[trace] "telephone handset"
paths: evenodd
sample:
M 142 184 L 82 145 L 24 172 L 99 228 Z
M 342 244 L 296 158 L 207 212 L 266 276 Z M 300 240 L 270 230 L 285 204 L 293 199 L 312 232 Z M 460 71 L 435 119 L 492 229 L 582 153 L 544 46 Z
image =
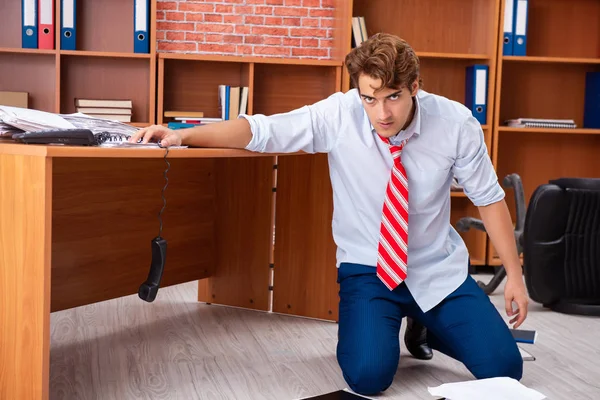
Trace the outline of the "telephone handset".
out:
M 164 172 L 165 184 L 161 192 L 161 197 L 163 201 L 163 206 L 159 212 L 158 216 L 159 222 L 159 231 L 158 236 L 151 240 L 151 263 L 147 279 L 139 286 L 138 294 L 141 299 L 148 302 L 153 302 L 156 298 L 164 270 L 166 261 L 167 241 L 162 236 L 162 214 L 166 206 L 166 200 L 164 193 L 168 185 L 167 173 L 170 167 L 170 163 L 167 161 L 167 157 L 169 150 L 167 146 L 166 149 L 164 159 L 167 166 Z

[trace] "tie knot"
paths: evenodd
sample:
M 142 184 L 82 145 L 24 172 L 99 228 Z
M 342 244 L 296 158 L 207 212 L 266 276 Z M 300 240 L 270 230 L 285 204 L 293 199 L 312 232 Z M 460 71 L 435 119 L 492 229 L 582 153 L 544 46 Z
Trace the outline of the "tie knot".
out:
M 407 139 L 403 140 L 399 145 L 396 145 L 392 144 L 389 138 L 383 137 L 380 136 L 383 142 L 387 144 L 394 161 L 398 161 L 400 158 L 402 151 L 403 148 L 407 141 Z
M 390 145 L 390 151 L 392 156 L 394 160 L 398 160 L 400 158 L 404 144 L 400 144 L 402 145 Z

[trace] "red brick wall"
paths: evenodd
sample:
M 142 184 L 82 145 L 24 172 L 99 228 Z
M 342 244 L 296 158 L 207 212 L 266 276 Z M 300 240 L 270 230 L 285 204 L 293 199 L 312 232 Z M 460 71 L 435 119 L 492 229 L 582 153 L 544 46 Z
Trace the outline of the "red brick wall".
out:
M 327 59 L 332 58 L 335 5 L 333 0 L 217 0 L 213 1 L 157 0 L 157 30 L 158 52 L 198 53 L 207 54 L 242 55 L 295 58 L 308 58 Z

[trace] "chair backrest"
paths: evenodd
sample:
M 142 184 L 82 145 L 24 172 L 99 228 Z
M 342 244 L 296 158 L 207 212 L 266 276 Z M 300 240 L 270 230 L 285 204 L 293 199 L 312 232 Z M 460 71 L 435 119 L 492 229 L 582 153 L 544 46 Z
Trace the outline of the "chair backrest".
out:
M 561 178 L 539 186 L 532 195 L 527 208 L 523 237 L 523 259 L 525 279 L 531 299 L 545 305 L 550 305 L 558 301 L 573 300 L 591 304 L 600 302 L 600 178 Z

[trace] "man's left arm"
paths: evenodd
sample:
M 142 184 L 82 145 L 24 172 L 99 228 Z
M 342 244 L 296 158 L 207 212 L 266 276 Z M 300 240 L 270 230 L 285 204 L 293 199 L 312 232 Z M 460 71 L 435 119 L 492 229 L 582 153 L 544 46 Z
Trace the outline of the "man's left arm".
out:
M 522 269 L 516 246 L 513 223 L 505 199 L 505 193 L 500 185 L 495 171 L 490 159 L 482 130 L 478 121 L 470 116 L 463 125 L 459 134 L 457 156 L 453 170 L 455 176 L 464 189 L 465 193 L 478 208 L 482 220 L 488 235 L 498 254 L 507 273 L 507 280 L 504 293 L 506 314 L 511 318 L 510 322 L 516 328 L 520 326 L 527 316 L 528 298 L 522 275 Z M 513 310 L 513 302 L 518 306 Z

